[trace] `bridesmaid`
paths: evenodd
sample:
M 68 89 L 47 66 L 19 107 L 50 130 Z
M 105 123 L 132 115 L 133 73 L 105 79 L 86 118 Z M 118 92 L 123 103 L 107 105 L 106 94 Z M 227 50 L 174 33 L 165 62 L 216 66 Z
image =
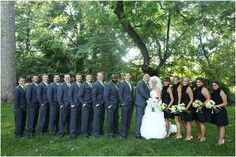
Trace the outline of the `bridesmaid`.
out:
M 218 145 L 224 144 L 225 128 L 225 127 L 228 123 L 228 121 L 227 112 L 225 107 L 227 104 L 227 97 L 223 90 L 221 90 L 221 89 L 218 82 L 216 81 L 215 80 L 212 84 L 213 88 L 213 91 L 211 95 L 212 96 L 212 100 L 214 101 L 217 108 L 220 109 L 221 109 L 218 113 L 214 112 L 212 116 L 212 122 L 217 126 L 219 137 L 218 141 Z
M 191 132 L 192 126 L 191 128 L 192 114 L 192 108 L 193 96 L 193 92 L 191 88 L 189 83 L 190 83 L 189 79 L 188 77 L 184 77 L 183 81 L 182 92 L 182 99 L 181 103 L 184 103 L 186 108 L 185 110 L 186 111 L 181 114 L 181 118 L 184 122 L 184 126 L 186 130 L 186 136 L 185 141 L 190 141 L 192 138 Z M 188 111 L 189 113 L 186 112 Z
M 165 77 L 167 78 L 164 78 L 163 83 L 164 87 L 163 85 L 162 96 L 162 103 L 168 104 L 167 105 L 167 107 L 165 111 L 164 112 L 164 116 L 166 124 L 167 137 L 168 137 L 170 133 L 169 128 L 170 130 L 170 125 L 169 118 L 173 118 L 172 119 L 174 118 L 173 114 L 170 113 L 169 109 L 171 106 L 174 100 L 172 91 L 170 85 L 169 87 L 170 82 L 170 78 L 169 77 Z
M 176 77 L 173 77 L 173 89 L 172 89 L 174 100 L 173 105 L 177 105 L 180 104 L 181 100 L 181 95 L 182 95 L 180 83 L 180 80 L 178 76 L 174 76 Z M 180 115 L 176 114 L 174 116 L 174 120 L 177 128 L 176 139 L 178 139 L 182 138 L 180 123 L 180 119 L 179 121 Z
M 207 120 L 208 118 L 206 117 L 207 113 L 207 111 L 205 107 L 205 102 L 208 100 L 210 100 L 210 94 L 207 88 L 205 87 L 204 86 L 204 79 L 200 77 L 198 78 L 196 78 L 196 83 L 197 87 L 193 90 L 194 97 L 194 101 L 196 100 L 200 100 L 203 104 L 202 103 L 201 109 L 202 113 L 198 112 L 196 112 L 197 110 L 195 107 L 193 110 L 193 115 L 197 125 L 198 131 L 198 139 L 202 142 L 206 140 L 205 135 L 205 124 L 204 124 Z

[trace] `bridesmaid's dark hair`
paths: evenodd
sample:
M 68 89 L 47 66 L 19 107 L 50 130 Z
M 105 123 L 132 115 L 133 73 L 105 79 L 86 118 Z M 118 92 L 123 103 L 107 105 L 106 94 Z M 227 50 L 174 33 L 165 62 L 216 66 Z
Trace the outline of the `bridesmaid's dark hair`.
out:
M 211 83 L 216 83 L 219 87 L 220 85 L 220 83 L 218 81 L 214 81 Z
M 179 76 L 175 76 L 172 78 L 178 78 L 176 79 L 180 80 L 180 77 Z
M 198 80 L 202 82 L 204 85 L 205 83 L 205 79 L 201 77 L 197 77 L 199 78 L 196 78 L 196 82 Z
M 164 81 L 170 82 L 170 77 L 166 77 L 165 76 Z

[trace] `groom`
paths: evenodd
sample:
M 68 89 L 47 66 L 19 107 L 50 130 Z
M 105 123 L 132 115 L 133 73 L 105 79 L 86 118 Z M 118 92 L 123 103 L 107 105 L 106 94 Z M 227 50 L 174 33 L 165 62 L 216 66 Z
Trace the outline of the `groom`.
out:
M 136 138 L 141 139 L 141 135 L 140 131 L 142 120 L 144 113 L 144 111 L 146 107 L 146 101 L 149 97 L 150 99 L 150 89 L 149 82 L 150 78 L 149 74 L 145 73 L 143 76 L 143 80 L 139 81 L 137 85 L 136 94 L 135 104 L 136 108 Z

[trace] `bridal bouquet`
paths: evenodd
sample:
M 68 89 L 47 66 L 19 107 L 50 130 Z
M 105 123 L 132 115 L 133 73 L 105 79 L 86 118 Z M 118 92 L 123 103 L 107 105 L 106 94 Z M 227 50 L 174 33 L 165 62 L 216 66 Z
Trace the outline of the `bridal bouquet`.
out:
M 167 105 L 168 104 L 162 103 L 160 106 L 162 111 L 166 109 Z
M 212 112 L 212 115 L 214 110 L 217 114 L 220 110 L 215 106 L 215 102 L 212 100 L 207 100 L 206 105 L 205 103 L 206 108 L 211 109 L 212 109 L 211 114 Z
M 150 98 L 146 101 L 147 103 L 147 104 L 151 105 L 152 109 L 152 112 L 155 112 L 155 108 L 154 110 L 155 104 L 156 106 L 158 102 L 156 98 Z
M 179 104 L 176 106 L 177 110 L 179 113 L 184 112 L 186 108 L 185 109 L 185 105 L 186 104 L 183 103 Z
M 198 112 L 202 113 L 202 110 L 199 108 L 202 106 L 202 102 L 200 100 L 196 100 L 194 101 L 192 106 L 195 108 L 197 108 L 196 112 Z

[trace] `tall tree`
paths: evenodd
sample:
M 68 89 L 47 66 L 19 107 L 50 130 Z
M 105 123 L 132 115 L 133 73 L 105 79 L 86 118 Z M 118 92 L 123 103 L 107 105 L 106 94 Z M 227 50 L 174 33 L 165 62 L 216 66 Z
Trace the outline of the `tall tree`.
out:
M 1 71 L 2 69 L 1 76 L 1 98 L 2 102 L 10 102 L 12 99 L 12 92 L 14 87 L 16 83 L 16 52 L 15 29 L 15 10 L 14 5 L 15 7 L 15 2 L 13 1 L 4 1 L 2 2 L 1 3 Z

